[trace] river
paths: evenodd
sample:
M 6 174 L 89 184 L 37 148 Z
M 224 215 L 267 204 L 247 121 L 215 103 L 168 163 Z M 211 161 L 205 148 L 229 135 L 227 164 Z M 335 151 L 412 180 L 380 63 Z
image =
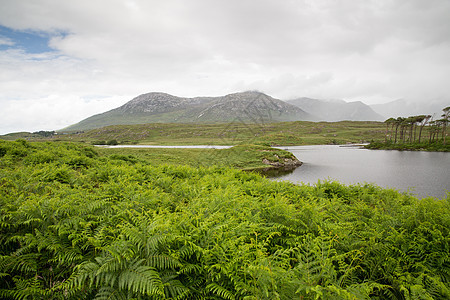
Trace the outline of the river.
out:
M 319 146 L 301 146 L 279 147 L 291 152 L 304 164 L 294 170 L 284 174 L 268 174 L 267 176 L 275 180 L 285 180 L 297 183 L 315 184 L 319 180 L 336 180 L 345 184 L 366 183 L 373 183 L 384 188 L 392 188 L 404 192 L 409 192 L 421 198 L 429 196 L 440 198 L 446 198 L 446 192 L 450 190 L 450 153 L 436 152 L 408 151 L 368 150 L 355 147 L 346 147 L 331 145 L 323 145 Z

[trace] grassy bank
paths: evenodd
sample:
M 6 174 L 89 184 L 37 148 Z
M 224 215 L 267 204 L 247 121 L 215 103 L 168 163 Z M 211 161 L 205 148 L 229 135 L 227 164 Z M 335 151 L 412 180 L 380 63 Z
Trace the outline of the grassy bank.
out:
M 401 143 L 395 144 L 390 142 L 384 143 L 386 142 L 372 142 L 365 146 L 365 148 L 375 150 L 388 150 L 411 151 L 425 151 L 446 152 L 450 152 L 450 143 L 444 144 L 440 140 L 439 142 L 427 143 Z
M 284 182 L 272 182 L 255 174 L 224 167 L 155 166 L 136 159 L 123 159 L 78 144 L 11 142 L 0 142 L 0 298 L 5 299 L 418 299 L 448 299 L 450 276 L 450 199 L 418 199 L 408 195 L 370 185 L 345 186 L 335 182 L 323 182 L 315 186 L 299 186 Z

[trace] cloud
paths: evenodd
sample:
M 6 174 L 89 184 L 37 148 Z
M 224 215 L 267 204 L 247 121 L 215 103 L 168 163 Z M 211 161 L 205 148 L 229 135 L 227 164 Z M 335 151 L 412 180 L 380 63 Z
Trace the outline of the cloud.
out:
M 218 95 L 249 89 L 261 90 L 276 97 L 287 98 L 302 96 L 383 102 L 397 98 L 420 99 L 447 97 L 447 82 L 450 75 L 450 2 L 446 0 L 379 0 L 357 1 L 352 0 L 242 1 L 199 0 L 185 1 L 177 0 L 161 1 L 127 0 L 79 1 L 33 0 L 11 1 L 1 0 L 0 25 L 19 31 L 46 33 L 51 51 L 32 53 L 23 48 L 16 47 L 17 41 L 7 36 L 0 37 L 0 111 L 15 103 L 23 110 L 30 110 L 26 117 L 32 119 L 31 105 L 21 106 L 22 101 L 46 101 L 69 98 L 78 103 L 87 95 L 98 95 L 106 109 L 108 99 L 121 99 L 121 104 L 142 92 L 162 91 L 181 96 Z M 0 129 L 10 124 L 2 119 Z M 32 126 L 33 130 L 42 125 Z
M 4 37 L 0 36 L 0 46 L 13 46 L 15 44 L 11 39 Z

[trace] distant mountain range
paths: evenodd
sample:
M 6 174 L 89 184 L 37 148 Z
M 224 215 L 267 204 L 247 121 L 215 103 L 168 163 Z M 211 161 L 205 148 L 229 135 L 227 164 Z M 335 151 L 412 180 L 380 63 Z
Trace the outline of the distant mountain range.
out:
M 397 100 L 382 104 L 371 105 L 371 108 L 378 113 L 386 117 L 386 119 L 390 117 L 406 117 L 416 115 L 432 115 L 435 119 L 439 119 L 442 113 L 442 109 L 450 105 L 450 101 L 441 99 L 442 100 L 430 100 L 421 102 L 407 101 L 403 99 Z
M 80 131 L 112 125 L 120 125 L 154 123 L 209 123 L 242 122 L 258 123 L 293 121 L 327 121 L 331 122 L 347 120 L 352 121 L 383 121 L 390 117 L 407 116 L 411 115 L 439 113 L 444 107 L 444 102 L 438 102 L 428 107 L 400 100 L 387 103 L 369 106 L 359 101 L 353 102 L 346 102 L 342 100 L 322 100 L 303 97 L 285 101 L 279 100 L 260 92 L 248 91 L 217 97 L 203 97 L 185 98 L 157 92 L 142 94 L 119 107 L 103 113 L 92 116 L 66 128 L 61 131 Z
M 433 116 L 438 119 L 442 113 L 442 109 L 450 105 L 450 101 L 442 100 L 432 100 L 419 102 L 409 101 L 402 99 L 389 102 L 383 104 L 367 105 L 360 101 L 352 102 L 346 102 L 342 100 L 322 100 L 307 98 L 304 97 L 286 101 L 288 103 L 296 105 L 305 111 L 315 116 L 319 121 L 340 121 L 344 120 L 359 121 L 383 121 L 391 117 L 406 117 L 416 115 L 421 115 L 428 114 Z
M 332 122 L 345 120 L 358 121 L 383 121 L 385 117 L 377 113 L 369 106 L 359 101 L 355 102 L 346 102 L 342 100 L 336 100 L 330 101 L 307 98 L 304 97 L 286 101 L 287 103 L 295 105 L 313 115 L 320 121 L 328 121 Z

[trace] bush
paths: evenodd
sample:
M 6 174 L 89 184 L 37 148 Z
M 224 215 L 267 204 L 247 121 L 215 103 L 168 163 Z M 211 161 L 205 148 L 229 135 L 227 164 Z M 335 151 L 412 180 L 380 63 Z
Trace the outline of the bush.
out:
M 119 144 L 117 140 L 113 139 L 114 140 L 110 140 L 105 144 L 110 145 L 118 145 Z

